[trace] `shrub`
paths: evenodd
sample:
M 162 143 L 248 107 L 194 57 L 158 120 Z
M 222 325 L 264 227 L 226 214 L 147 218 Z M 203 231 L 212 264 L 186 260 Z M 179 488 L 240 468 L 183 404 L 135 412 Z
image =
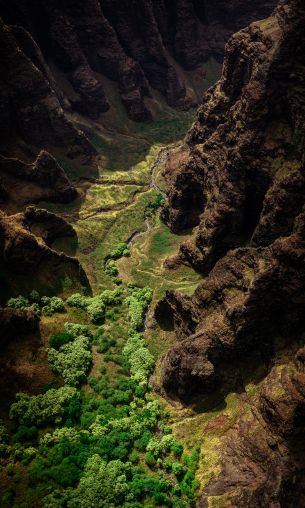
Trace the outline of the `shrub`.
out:
M 0 444 L 7 444 L 9 441 L 9 436 L 6 427 L 4 425 L 0 425 Z
M 127 247 L 127 244 L 123 242 L 119 242 L 116 247 L 110 254 L 110 258 L 114 259 L 118 259 L 124 256 L 127 257 L 131 254 L 130 253 Z
M 152 213 L 156 211 L 159 208 L 164 205 L 165 201 L 165 199 L 161 193 L 158 193 L 154 199 L 147 205 L 144 215 L 147 217 L 152 215 Z
M 9 299 L 7 303 L 7 306 L 15 309 L 23 309 L 27 308 L 30 304 L 29 300 L 26 298 L 20 295 L 18 297 Z
M 32 303 L 28 309 L 35 313 L 35 314 L 40 315 L 41 313 L 40 307 L 38 303 Z
M 185 472 L 185 467 L 184 469 L 183 465 L 178 462 L 173 462 L 171 467 L 172 471 L 179 480 Z
M 49 304 L 52 310 L 52 312 L 62 312 L 65 310 L 64 305 L 64 303 L 62 299 L 58 297 L 51 297 L 50 302 Z
M 123 353 L 127 358 L 129 362 L 130 366 L 130 371 L 133 378 L 137 381 L 141 383 L 146 383 L 149 375 L 153 368 L 154 364 L 154 358 L 146 347 L 145 342 L 141 334 L 134 334 L 128 338 L 126 345 L 123 349 Z
M 77 389 L 67 386 L 65 386 L 58 389 L 50 389 L 44 394 L 33 396 L 22 393 L 16 394 L 16 402 L 11 405 L 10 412 L 10 418 L 17 421 L 21 424 L 29 426 L 34 425 L 41 425 L 51 423 L 60 423 L 62 420 L 65 413 L 66 406 L 73 398 L 77 398 Z
M 31 303 L 34 303 L 39 304 L 40 302 L 40 295 L 38 291 L 34 290 L 33 289 L 29 296 L 29 299 Z
M 154 359 L 153 357 L 146 347 L 142 347 L 132 353 L 129 358 L 130 370 L 132 377 L 136 380 L 143 383 L 147 382 L 148 377 L 154 366 Z
M 105 463 L 98 454 L 89 458 L 85 467 L 84 474 L 81 478 L 78 486 L 71 494 L 70 499 L 67 504 L 68 508 L 77 508 L 108 507 L 123 506 L 129 493 L 129 487 L 127 481 L 128 468 L 124 463 L 119 460 L 115 460 Z
M 73 338 L 75 338 L 79 336 L 85 336 L 89 338 L 93 338 L 89 327 L 86 325 L 79 324 L 75 323 L 71 323 L 67 322 L 64 326 L 65 332 L 69 333 Z
M 111 290 L 104 290 L 97 298 L 101 299 L 104 304 L 108 306 L 118 305 L 122 303 L 122 293 L 123 295 L 122 289 L 118 288 L 117 289 Z
M 78 293 L 71 295 L 66 301 L 66 302 L 69 306 L 74 307 L 85 309 L 87 308 L 88 304 L 88 302 L 90 299 Z
M 96 324 L 100 323 L 104 320 L 105 316 L 105 305 L 101 299 L 97 298 L 93 298 L 87 308 L 87 312 L 90 317 L 91 321 Z
M 106 374 L 107 370 L 105 366 L 106 365 L 101 364 L 99 368 L 100 375 L 101 374 L 103 375 Z
M 151 452 L 147 452 L 145 455 L 145 461 L 148 466 L 153 467 L 156 465 L 156 460 L 154 456 Z
M 140 458 L 139 454 L 135 451 L 132 451 L 129 456 L 129 459 L 132 464 L 138 464 L 140 459 Z
M 72 342 L 67 343 L 60 347 L 59 352 L 56 349 L 50 348 L 48 352 L 48 360 L 53 371 L 61 375 L 66 383 L 71 386 L 76 386 L 85 379 L 92 357 L 89 340 L 86 336 L 79 336 Z
M 174 454 L 175 456 L 180 457 L 182 455 L 183 451 L 183 447 L 180 443 L 174 442 L 171 446 L 171 450 Z
M 57 429 L 52 433 L 46 433 L 40 440 L 40 445 L 50 446 L 52 444 L 58 443 L 64 439 L 71 442 L 80 442 L 80 433 L 74 428 L 70 428 L 64 427 L 62 428 Z
M 35 456 L 37 452 L 37 450 L 33 447 L 28 447 L 23 450 L 22 458 L 21 459 L 22 464 L 25 465 L 29 464 L 31 461 Z
M 139 288 L 135 288 L 129 285 L 129 295 L 126 300 L 129 308 L 129 318 L 131 325 L 131 329 L 135 331 L 140 330 L 143 324 L 145 313 L 152 299 L 152 291 L 149 287 Z
M 115 277 L 119 274 L 118 269 L 114 261 L 112 260 L 111 260 L 106 264 L 105 269 L 105 273 L 111 277 Z
M 51 306 L 47 305 L 46 305 L 42 307 L 41 311 L 44 316 L 52 316 L 53 312 Z
M 16 442 L 24 442 L 33 440 L 37 435 L 38 431 L 37 427 L 34 426 L 28 427 L 24 425 L 20 425 L 16 433 L 14 434 L 13 441 Z
M 51 315 L 56 312 L 64 312 L 65 308 L 64 307 L 64 303 L 62 299 L 58 297 L 47 297 L 45 296 L 41 298 L 42 309 L 42 313 L 45 315 Z

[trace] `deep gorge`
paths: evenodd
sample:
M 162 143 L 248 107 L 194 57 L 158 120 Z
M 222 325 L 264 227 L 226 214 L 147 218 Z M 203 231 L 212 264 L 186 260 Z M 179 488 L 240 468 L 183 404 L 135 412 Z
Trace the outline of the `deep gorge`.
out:
M 304 506 L 305 390 L 304 317 L 305 306 L 304 227 L 304 44 L 305 8 L 301 0 L 260 1 L 158 0 L 107 1 L 0 1 L 0 343 L 1 347 L 0 506 L 19 508 L 163 507 L 284 508 Z

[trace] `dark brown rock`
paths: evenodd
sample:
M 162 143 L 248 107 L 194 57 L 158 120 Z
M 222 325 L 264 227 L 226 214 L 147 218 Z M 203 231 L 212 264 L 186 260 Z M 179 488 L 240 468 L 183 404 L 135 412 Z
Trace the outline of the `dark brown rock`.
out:
M 39 327 L 39 318 L 36 314 L 29 310 L 21 310 L 9 308 L 1 308 L 0 313 L 1 344 L 0 345 L 1 349 L 9 341 L 13 339 L 20 334 L 32 333 L 37 331 Z
M 210 481 L 197 502 L 198 507 L 207 508 L 216 496 L 222 507 L 229 507 L 244 508 L 253 507 L 262 508 L 267 506 L 275 508 L 292 506 L 298 508 L 302 508 L 305 502 L 304 481 L 304 471 L 305 429 L 304 422 L 305 400 L 305 384 L 304 363 L 303 359 L 304 351 L 300 350 L 297 354 L 297 360 L 281 366 L 274 367 L 264 381 L 259 393 L 257 402 L 252 406 L 243 405 L 243 413 L 238 419 L 234 426 L 222 440 L 216 453 L 220 453 L 221 472 Z
M 174 150 L 165 170 L 170 187 L 168 204 L 163 213 L 163 218 L 168 221 L 174 231 L 199 224 L 194 245 L 191 241 L 181 246 L 180 259 L 209 275 L 199 286 L 190 299 L 170 291 L 157 306 L 156 316 L 161 324 L 164 316 L 174 325 L 179 341 L 166 356 L 163 363 L 163 387 L 172 396 L 178 395 L 186 401 L 195 393 L 208 393 L 212 386 L 227 390 L 239 385 L 241 375 L 239 367 L 252 351 L 260 352 L 270 358 L 277 336 L 289 341 L 303 329 L 305 279 L 304 250 L 305 233 L 304 224 L 304 145 L 301 134 L 296 140 L 295 133 L 304 122 L 305 110 L 299 95 L 304 83 L 299 67 L 304 68 L 304 54 L 300 49 L 304 40 L 305 6 L 300 0 L 282 1 L 274 16 L 263 22 L 255 22 L 248 28 L 234 35 L 227 46 L 223 75 L 218 84 L 206 94 L 205 101 L 187 138 L 187 146 Z
M 41 151 L 36 160 L 31 165 L 16 158 L 9 158 L 0 155 L 0 173 L 5 190 L 5 200 L 11 204 L 14 203 L 16 208 L 19 208 L 26 204 L 38 202 L 43 200 L 47 201 L 68 202 L 76 198 L 77 192 L 67 177 L 64 171 L 54 158 L 47 151 Z
M 182 257 L 198 269 L 207 272 L 229 250 L 252 240 L 256 244 L 266 244 L 278 235 L 290 233 L 294 218 L 300 211 L 304 194 L 302 179 L 304 143 L 296 135 L 304 118 L 304 109 L 300 94 L 304 81 L 298 69 L 304 64 L 304 57 L 300 49 L 304 31 L 304 10 L 302 5 L 290 1 L 290 11 L 281 6 L 274 16 L 265 21 L 253 23 L 250 27 L 234 35 L 227 46 L 222 78 L 215 87 L 207 92 L 194 125 L 187 136 L 186 143 L 169 161 L 165 173 L 170 186 L 168 204 L 163 213 L 164 220 L 176 231 L 199 224 L 199 228 L 194 245 L 183 245 L 181 251 Z M 291 206 L 283 225 L 279 223 L 282 208 Z M 266 229 L 273 230 L 274 224 L 274 231 L 268 240 Z M 273 210 L 270 216 L 270 206 Z
M 46 245 L 50 247 L 54 242 L 56 240 L 60 238 L 77 238 L 76 232 L 70 224 L 66 220 L 59 216 L 46 210 L 37 208 L 32 206 L 26 208 L 24 215 L 24 223 L 29 231 L 35 230 L 36 232 L 39 230 L 40 235 Z
M 65 278 L 70 278 L 77 287 L 89 287 L 88 279 L 78 260 L 56 251 L 47 246 L 45 242 L 52 243 L 57 237 L 54 227 L 60 225 L 58 236 L 72 234 L 71 227 L 53 214 L 39 210 L 29 209 L 24 213 L 1 217 L 0 222 L 0 265 L 1 273 L 5 274 L 0 296 L 2 301 L 12 294 L 17 295 L 23 292 L 25 286 L 28 293 L 33 289 L 41 288 L 45 294 L 54 293 L 63 290 L 62 285 Z M 31 231 L 32 225 L 41 226 L 35 230 L 35 234 Z
M 16 138 L 21 137 L 26 143 L 44 148 L 62 147 L 69 157 L 76 158 L 85 163 L 91 162 L 96 152 L 83 133 L 76 129 L 71 122 L 67 119 L 61 106 L 60 101 L 48 80 L 45 69 L 41 71 L 28 57 L 23 51 L 14 35 L 14 30 L 12 30 L 1 21 L 0 28 L 1 51 L 0 55 L 1 93 L 3 97 L 3 103 L 2 107 L 5 120 L 2 124 L 1 138 L 1 148 L 4 153 L 9 150 L 9 145 L 13 139 L 16 143 Z
M 185 69 L 193 69 L 213 56 L 221 60 L 225 44 L 230 34 L 253 20 L 262 18 L 270 14 L 277 0 L 262 1 L 236 0 L 229 3 L 218 0 L 211 5 L 209 1 L 185 0 L 134 0 L 130 1 L 90 0 L 86 2 L 67 0 L 49 0 L 43 3 L 30 0 L 12 1 L 0 0 L 0 13 L 8 25 L 15 25 L 12 29 L 25 53 L 46 76 L 64 107 L 73 109 L 92 118 L 97 118 L 110 107 L 99 74 L 118 82 L 122 100 L 130 117 L 138 122 L 151 119 L 151 113 L 145 102 L 145 97 L 150 95 L 149 85 L 161 92 L 171 106 L 188 107 L 193 103 L 187 96 L 185 86 L 173 58 L 177 60 Z M 69 82 L 70 92 L 53 76 L 43 59 L 53 61 Z M 21 31 L 20 27 L 31 33 L 41 50 L 41 54 Z

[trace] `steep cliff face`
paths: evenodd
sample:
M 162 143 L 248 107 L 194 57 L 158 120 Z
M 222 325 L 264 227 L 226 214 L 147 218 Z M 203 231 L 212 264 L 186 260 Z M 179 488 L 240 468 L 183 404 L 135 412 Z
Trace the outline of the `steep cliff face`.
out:
M 150 87 L 162 93 L 170 105 L 176 107 L 185 107 L 190 104 L 185 86 L 173 60 L 174 57 L 185 69 L 193 69 L 212 56 L 222 60 L 224 44 L 231 33 L 254 19 L 261 19 L 275 7 L 276 0 L 250 2 L 243 0 L 226 6 L 224 2 L 218 0 L 212 9 L 208 2 L 198 2 L 194 0 L 176 0 L 172 2 L 161 0 L 104 1 L 90 0 L 86 2 L 66 0 L 49 0 L 43 3 L 33 0 L 24 0 L 20 2 L 1 0 L 0 13 L 7 25 L 14 25 L 13 30 L 19 34 L 18 39 L 26 49 L 27 56 L 41 68 L 61 97 L 63 105 L 95 119 L 110 107 L 100 76 L 105 76 L 118 83 L 122 100 L 130 117 L 137 121 L 150 120 L 151 113 L 146 104 L 145 97 L 151 94 Z M 66 85 L 59 83 L 49 70 L 45 61 L 54 63 L 67 81 Z M 39 57 L 28 42 L 20 27 L 26 30 L 37 43 L 41 51 Z
M 155 315 L 161 326 L 171 324 L 176 331 L 177 341 L 164 358 L 161 369 L 161 388 L 167 396 L 189 402 L 216 392 L 223 396 L 232 391 L 240 393 L 243 400 L 240 417 L 232 429 L 221 439 L 218 452 L 220 468 L 204 489 L 198 501 L 198 507 L 218 506 L 231 507 L 304 506 L 304 465 L 302 453 L 305 443 L 303 419 L 305 386 L 303 349 L 291 361 L 291 356 L 301 342 L 304 332 L 305 271 L 304 92 L 305 59 L 302 50 L 305 31 L 305 6 L 301 0 L 282 0 L 274 16 L 261 22 L 256 22 L 232 37 L 227 46 L 222 78 L 207 94 L 183 146 L 175 149 L 167 163 L 165 174 L 169 184 L 168 202 L 162 216 L 175 231 L 197 226 L 194 240 L 181 246 L 180 253 L 173 266 L 178 262 L 192 265 L 207 276 L 190 298 L 171 290 L 157 305 Z M 257 366 L 265 364 L 269 372 L 262 384 L 257 397 L 248 398 L 245 388 L 253 363 Z M 278 350 L 285 351 L 278 362 Z
M 45 148 L 61 147 L 69 157 L 79 159 L 85 163 L 91 161 L 96 152 L 83 133 L 76 129 L 72 123 L 67 119 L 61 105 L 62 97 L 57 95 L 49 79 L 49 70 L 44 66 L 41 54 L 30 35 L 23 31 L 10 28 L 1 21 L 0 28 L 1 52 L 0 56 L 1 76 L 0 86 L 1 92 L 1 151 L 5 154 L 10 151 L 12 145 L 21 140 L 27 144 Z M 30 59 L 28 55 L 31 51 L 35 56 L 37 67 Z
M 220 474 L 210 481 L 202 496 L 198 499 L 197 506 L 201 508 L 212 506 L 213 501 L 220 503 L 219 506 L 244 508 L 253 507 L 270 507 L 275 508 L 292 506 L 298 508 L 303 507 L 305 502 L 304 483 L 304 447 L 305 439 L 304 428 L 305 392 L 304 348 L 299 350 L 287 365 L 274 367 L 267 376 L 256 398 L 254 406 L 249 406 L 244 396 L 244 410 L 233 428 L 222 438 L 217 451 L 221 457 Z
M 168 203 L 163 215 L 173 229 L 200 224 L 194 243 L 181 245 L 180 261 L 190 263 L 206 274 L 217 263 L 205 281 L 200 285 L 192 298 L 186 299 L 171 293 L 157 306 L 157 316 L 162 317 L 165 308 L 171 309 L 173 320 L 183 341 L 169 353 L 165 362 L 164 384 L 187 395 L 190 390 L 206 389 L 211 383 L 220 382 L 225 373 L 223 362 L 258 344 L 272 341 L 279 331 L 277 327 L 289 335 L 303 324 L 299 296 L 304 290 L 304 211 L 304 145 L 303 128 L 305 112 L 300 95 L 304 89 L 304 56 L 301 50 L 305 24 L 305 8 L 302 2 L 292 0 L 281 3 L 274 17 L 253 25 L 233 36 L 227 47 L 223 77 L 207 95 L 193 127 L 187 136 L 186 145 L 172 154 L 166 173 L 171 184 Z
M 207 93 L 194 125 L 187 137 L 185 145 L 173 155 L 166 172 L 170 184 L 169 203 L 163 215 L 174 231 L 199 224 L 199 229 L 194 245 L 183 245 L 181 251 L 185 259 L 203 271 L 208 271 L 229 249 L 251 241 L 254 245 L 266 244 L 282 232 L 290 233 L 294 217 L 301 211 L 303 192 L 303 179 L 301 165 L 304 148 L 302 128 L 304 115 L 304 107 L 301 97 L 304 84 L 302 74 L 304 60 L 298 41 L 303 40 L 304 14 L 302 5 L 293 5 L 293 12 L 282 4 L 275 16 L 262 22 L 254 23 L 248 28 L 234 35 L 227 47 L 222 79 Z M 290 209 L 281 225 L 281 207 Z M 268 228 L 273 230 L 268 240 Z M 288 202 L 295 199 L 293 208 Z M 182 164 L 176 163 L 181 158 Z
M 217 55 L 212 49 L 202 52 L 200 44 L 205 29 L 201 25 L 203 14 L 194 1 L 154 2 L 150 0 L 114 1 L 49 0 L 45 2 L 34 0 L 0 0 L 0 135 L 0 198 L 2 206 L 7 213 L 17 213 L 25 205 L 42 200 L 68 202 L 76 198 L 76 191 L 53 156 L 71 159 L 77 164 L 97 166 L 97 152 L 86 136 L 71 119 L 79 115 L 87 116 L 85 123 L 99 121 L 112 105 L 107 94 L 111 88 L 117 88 L 130 119 L 137 121 L 152 120 L 152 114 L 145 99 L 161 92 L 171 107 L 188 108 L 192 101 L 184 82 L 183 70 L 177 66 L 177 60 L 184 68 L 194 68 L 207 58 Z M 242 10 L 239 17 L 236 10 L 232 17 L 239 26 L 253 17 L 260 17 L 265 10 L 261 1 L 257 0 L 250 10 Z M 232 31 L 234 27 L 230 21 L 221 20 L 221 9 L 205 20 L 205 24 L 213 23 L 217 17 Z M 266 8 L 272 10 L 271 0 Z M 110 96 L 117 94 L 112 89 Z
M 206 60 L 212 56 L 217 59 L 222 60 L 226 42 L 232 33 L 246 26 L 252 21 L 262 19 L 271 14 L 277 2 L 272 0 L 266 1 L 258 0 L 254 2 L 247 0 L 236 0 L 228 2 L 224 0 L 216 0 L 212 2 L 208 0 L 158 0 L 153 2 L 155 12 L 163 38 L 177 60 L 187 69 L 193 69 L 201 62 Z
M 271 357 L 275 347 L 275 341 L 280 337 L 283 342 L 293 341 L 294 337 L 301 334 L 304 328 L 305 274 L 304 255 L 305 215 L 303 211 L 296 219 L 292 235 L 278 239 L 266 248 L 245 247 L 231 251 L 219 261 L 191 298 L 170 292 L 166 296 L 157 306 L 156 315 L 162 324 L 162 317 L 171 314 L 179 342 L 168 353 L 163 364 L 163 386 L 168 393 L 189 401 L 193 394 L 208 393 L 212 389 L 219 388 L 226 393 L 233 389 L 237 389 L 243 384 L 241 370 L 245 361 L 254 351 L 263 358 Z

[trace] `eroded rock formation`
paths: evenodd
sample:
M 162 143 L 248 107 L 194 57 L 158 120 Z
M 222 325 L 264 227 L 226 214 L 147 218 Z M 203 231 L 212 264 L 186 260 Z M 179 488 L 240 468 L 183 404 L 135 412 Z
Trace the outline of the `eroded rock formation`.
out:
M 248 28 L 234 35 L 228 44 L 222 79 L 206 95 L 196 121 L 187 138 L 186 143 L 172 158 L 167 171 L 170 183 L 169 204 L 164 213 L 164 218 L 174 231 L 199 224 L 199 230 L 194 245 L 183 245 L 181 254 L 192 264 L 203 271 L 207 271 L 231 248 L 243 245 L 247 241 L 266 244 L 266 229 L 272 220 L 277 231 L 273 233 L 273 240 L 281 231 L 289 234 L 293 221 L 291 215 L 299 213 L 304 189 L 302 172 L 304 107 L 300 95 L 304 85 L 301 70 L 304 60 L 298 41 L 303 40 L 304 18 L 303 5 L 294 6 L 294 14 L 282 4 L 275 16 L 262 22 L 254 23 Z M 289 199 L 294 200 L 294 195 L 297 203 L 288 210 L 285 225 L 278 226 L 281 207 L 289 207 Z M 273 217 L 268 216 L 272 207 Z
M 32 164 L 24 162 L 16 158 L 10 158 L 0 155 L 0 165 L 1 185 L 3 189 L 2 203 L 3 207 L 11 207 L 20 210 L 24 205 L 41 201 L 47 201 L 68 202 L 76 198 L 77 192 L 73 185 L 71 184 L 64 171 L 54 158 L 47 151 L 41 151 L 36 159 Z
M 220 453 L 221 471 L 219 475 L 210 481 L 203 494 L 198 500 L 197 507 L 208 508 L 215 498 L 223 507 L 233 506 L 238 508 L 259 507 L 270 507 L 275 508 L 292 506 L 296 508 L 302 508 L 305 502 L 304 481 L 304 458 L 305 436 L 304 420 L 305 412 L 305 385 L 304 348 L 297 352 L 296 357 L 284 365 L 278 365 L 272 368 L 265 380 L 256 398 L 254 406 L 249 405 L 246 396 L 243 401 L 243 413 L 232 428 L 222 440 L 216 453 Z
M 33 289 L 41 288 L 48 293 L 62 290 L 66 279 L 71 279 L 75 285 L 89 287 L 87 277 L 78 260 L 55 250 L 50 247 L 56 238 L 76 236 L 73 228 L 61 218 L 47 211 L 30 207 L 23 213 L 7 216 L 3 216 L 0 220 L 0 265 L 2 277 L 1 296 L 2 302 L 11 294 L 17 295 L 24 292 L 25 286 L 27 294 Z
M 200 223 L 194 242 L 182 245 L 180 259 L 207 273 L 217 263 L 205 281 L 200 285 L 192 298 L 186 298 L 170 293 L 157 308 L 157 316 L 162 317 L 162 308 L 171 309 L 172 316 L 183 342 L 168 354 L 166 361 L 164 383 L 171 384 L 169 380 L 177 372 L 180 379 L 177 386 L 190 388 L 192 376 L 196 378 L 194 385 L 217 380 L 222 369 L 215 366 L 235 353 L 269 337 L 270 343 L 277 332 L 272 327 L 302 326 L 302 308 L 298 307 L 298 297 L 304 290 L 304 215 L 302 211 L 305 200 L 303 128 L 305 113 L 300 95 L 304 81 L 300 72 L 305 62 L 301 49 L 305 24 L 305 8 L 300 0 L 281 2 L 274 17 L 255 23 L 233 36 L 227 47 L 223 77 L 207 94 L 194 125 L 187 137 L 187 144 L 174 152 L 168 164 L 166 174 L 171 184 L 168 205 L 162 214 L 174 230 Z M 190 356 L 197 357 L 195 368 Z
M 163 211 L 163 217 L 175 232 L 196 226 L 193 241 L 183 244 L 173 266 L 179 262 L 192 265 L 206 276 L 190 298 L 171 290 L 157 305 L 155 315 L 161 326 L 171 326 L 176 330 L 177 342 L 164 357 L 161 369 L 161 388 L 167 396 L 189 402 L 217 391 L 223 396 L 232 391 L 240 393 L 244 400 L 241 416 L 221 441 L 219 450 L 220 470 L 204 489 L 198 501 L 198 507 L 219 506 L 240 508 L 304 506 L 304 464 L 305 432 L 304 421 L 305 399 L 304 352 L 302 348 L 292 361 L 291 356 L 304 335 L 305 268 L 304 93 L 304 77 L 305 61 L 302 50 L 305 31 L 305 4 L 300 0 L 282 0 L 273 16 L 261 22 L 255 22 L 231 38 L 227 46 L 222 78 L 205 96 L 196 120 L 183 145 L 173 151 L 164 172 L 169 184 L 168 204 Z M 257 398 L 248 399 L 244 387 L 254 365 L 268 365 L 269 372 L 262 384 Z M 274 367 L 279 348 L 286 348 L 286 353 Z
M 73 109 L 94 119 L 109 109 L 109 103 L 101 75 L 118 83 L 121 97 L 130 117 L 138 122 L 152 118 L 144 98 L 151 95 L 150 86 L 162 93 L 170 105 L 177 107 L 190 105 L 185 86 L 173 58 L 186 69 L 193 69 L 211 57 L 222 59 L 224 45 L 229 35 L 254 19 L 262 19 L 274 9 L 277 0 L 235 1 L 228 6 L 226 2 L 219 0 L 211 6 L 209 1 L 199 2 L 195 0 L 159 0 L 105 1 L 91 0 L 86 2 L 66 0 L 62 1 L 52 0 L 42 3 L 35 0 L 14 1 L 0 0 L 0 13 L 10 28 L 26 55 L 41 71 L 56 92 L 61 103 L 64 107 Z M 53 64 L 51 72 L 46 62 Z
M 17 148 L 11 146 L 20 143 L 20 139 L 31 146 L 35 146 L 50 149 L 61 147 L 68 157 L 78 159 L 84 163 L 91 162 L 96 152 L 83 133 L 75 128 L 65 115 L 62 107 L 61 98 L 52 87 L 53 80 L 49 81 L 49 72 L 43 61 L 41 53 L 29 34 L 21 30 L 9 27 L 1 21 L 0 26 L 0 40 L 1 44 L 0 63 L 1 126 L 0 124 L 1 140 L 0 148 L 3 154 L 10 153 Z M 33 61 L 29 58 L 32 53 Z

